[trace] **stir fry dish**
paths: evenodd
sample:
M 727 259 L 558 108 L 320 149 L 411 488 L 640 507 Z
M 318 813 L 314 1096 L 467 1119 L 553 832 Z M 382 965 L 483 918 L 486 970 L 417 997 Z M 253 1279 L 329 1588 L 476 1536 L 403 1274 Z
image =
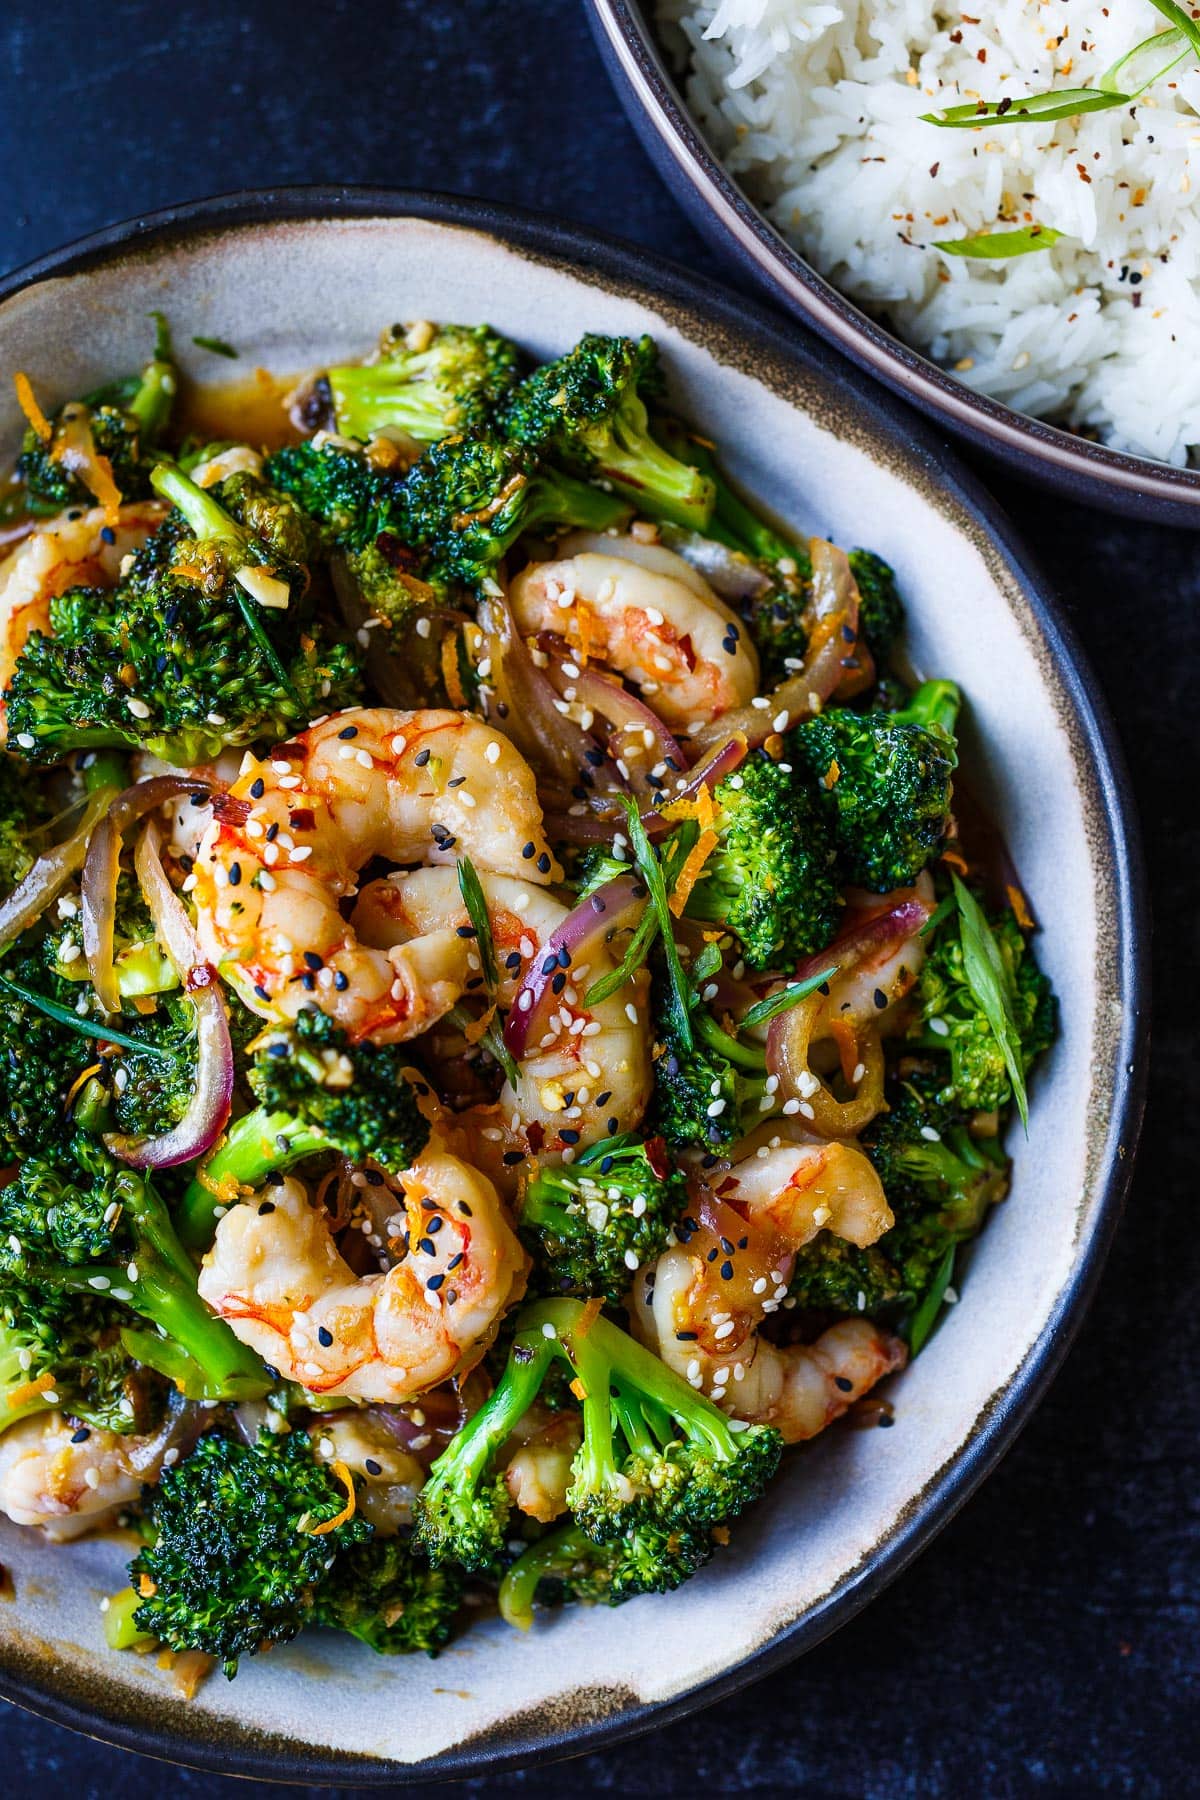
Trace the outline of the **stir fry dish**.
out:
M 230 389 L 223 438 L 195 430 L 165 320 L 142 370 L 54 410 L 25 372 L 14 377 L 28 427 L 4 501 L 0 587 L 0 1511 L 55 1542 L 119 1525 L 135 1555 L 103 1614 L 112 1647 L 199 1654 L 227 1672 L 315 1624 L 384 1652 L 436 1651 L 482 1607 L 525 1629 L 541 1610 L 673 1591 L 726 1545 L 795 1447 L 839 1421 L 891 1425 L 894 1403 L 874 1390 L 921 1351 L 966 1274 L 967 1247 L 1009 1186 L 1004 1131 L 1056 1026 L 1024 899 L 991 834 L 972 838 L 955 743 L 963 697 L 944 670 L 917 681 L 900 656 L 904 611 L 891 568 L 872 552 L 789 533 L 732 486 L 704 429 L 673 416 L 654 343 L 594 335 L 542 366 L 487 326 L 395 325 L 364 363 L 313 371 L 280 403 L 271 441 Z

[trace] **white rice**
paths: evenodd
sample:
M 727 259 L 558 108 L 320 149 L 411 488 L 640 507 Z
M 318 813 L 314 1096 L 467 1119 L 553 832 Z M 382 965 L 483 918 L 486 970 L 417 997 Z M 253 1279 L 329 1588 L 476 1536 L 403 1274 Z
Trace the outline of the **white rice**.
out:
M 688 56 L 688 104 L 732 173 L 806 258 L 835 285 L 969 385 L 1028 413 L 1056 419 L 1121 448 L 1181 466 L 1200 454 L 1200 232 L 1191 189 L 1200 190 L 1200 69 L 1186 61 L 1132 106 L 1050 123 L 949 131 L 921 121 L 918 114 L 969 101 L 1094 84 L 1108 65 L 1168 23 L 1144 0 L 995 0 L 985 17 L 933 9 L 921 0 L 657 0 L 666 40 Z M 1032 223 L 1064 233 L 1057 245 L 1002 262 L 947 256 L 931 243 Z

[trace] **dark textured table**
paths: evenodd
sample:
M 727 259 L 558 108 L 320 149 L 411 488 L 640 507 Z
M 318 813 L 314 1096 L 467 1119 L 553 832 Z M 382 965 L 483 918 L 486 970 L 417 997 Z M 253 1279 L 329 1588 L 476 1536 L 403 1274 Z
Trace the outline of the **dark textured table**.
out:
M 1200 715 L 1200 538 L 1116 521 L 994 478 L 993 484 L 1052 577 L 1111 698 L 1138 789 L 1156 907 L 1156 1037 L 1150 1105 L 1134 1194 L 1092 1312 L 1052 1393 L 1003 1466 L 904 1578 L 836 1637 L 778 1675 L 650 1738 L 571 1765 L 464 1784 L 473 1793 L 805 1793 L 887 1800 L 909 1797 L 1133 1794 L 1148 1800 L 1198 1792 L 1200 1587 L 1200 1407 L 1189 1364 L 1200 1352 L 1200 1247 L 1190 1155 L 1196 1102 L 1190 997 L 1196 964 L 1197 720 Z M 34 6 L 17 1 L 0 9 L 0 267 L 9 268 L 100 224 L 206 193 L 276 183 L 357 182 L 438 188 L 523 203 L 635 239 L 703 271 L 719 273 L 644 159 L 599 67 L 578 0 L 243 0 L 167 9 L 143 0 Z M 94 1744 L 0 1704 L 0 1787 L 13 1795 L 246 1795 L 248 1786 L 162 1767 Z

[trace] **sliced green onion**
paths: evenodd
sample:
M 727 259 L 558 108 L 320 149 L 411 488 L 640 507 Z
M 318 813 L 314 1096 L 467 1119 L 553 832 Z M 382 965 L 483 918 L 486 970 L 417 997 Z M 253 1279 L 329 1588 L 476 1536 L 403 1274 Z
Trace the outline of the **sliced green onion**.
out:
M 1196 55 L 1200 58 L 1200 26 L 1187 10 L 1175 0 L 1150 0 L 1152 4 L 1172 27 L 1180 31 L 1187 39 Z
M 946 1251 L 924 1295 L 911 1316 L 907 1333 L 910 1355 L 915 1357 L 926 1343 L 941 1312 L 954 1269 L 957 1248 L 952 1244 Z
M 219 338 L 202 335 L 194 335 L 191 341 L 197 347 L 230 359 L 237 359 L 239 355 L 238 350 L 224 340 Z
M 0 976 L 0 986 L 16 995 L 21 1000 L 54 1021 L 93 1041 L 112 1043 L 134 1052 L 169 1059 L 172 1053 L 161 1047 L 136 1039 L 109 1025 L 91 1021 L 57 1002 L 30 989 L 6 976 Z
M 690 1051 L 694 1042 L 688 1002 L 688 987 L 673 934 L 673 923 L 662 866 L 641 820 L 637 802 L 631 797 L 621 795 L 620 800 L 626 817 L 629 840 L 637 868 L 646 884 L 663 942 L 663 951 L 667 966 L 671 1010 L 675 1029 L 683 1046 Z
M 822 971 L 786 987 L 752 1006 L 740 1022 L 740 1029 L 749 1029 L 766 1022 L 804 1000 L 827 983 L 838 973 L 839 965 L 831 965 Z
M 961 239 L 934 241 L 933 247 L 949 255 L 995 259 L 1016 257 L 1049 247 L 1058 241 L 1063 234 L 1052 228 L 1035 224 L 1030 226 L 1003 232 L 985 232 Z
M 945 895 L 920 929 L 918 935 L 925 937 L 933 934 L 946 918 L 957 911 L 957 898 L 952 891 Z
M 1004 1059 L 1017 1108 L 1026 1132 L 1028 1128 L 1028 1109 L 1019 1031 L 1014 1009 L 1010 978 L 994 934 L 979 904 L 955 873 L 952 878 L 959 909 L 964 973 L 969 989 L 984 1015 Z
M 1107 109 L 1129 103 L 1129 95 L 1086 88 L 1051 90 L 1017 99 L 1007 97 L 998 102 L 979 102 L 953 106 L 940 112 L 920 115 L 924 121 L 940 127 L 967 129 L 1032 121 L 1048 121 L 1071 117 L 1077 114 Z
M 1178 27 L 1143 40 L 1100 75 L 1098 86 L 1104 92 L 1123 93 L 1133 100 L 1189 56 L 1191 46 L 1188 34 Z
M 499 985 L 499 972 L 488 908 L 478 874 L 470 858 L 464 855 L 458 861 L 458 882 L 479 950 L 481 966 L 489 1001 L 495 1006 Z M 516 1062 L 504 1042 L 503 1034 L 494 1017 L 480 1041 L 496 1061 L 510 1084 L 515 1088 L 520 1078 Z M 465 1008 L 456 1007 L 451 1015 L 460 1026 L 470 1020 Z
M 589 986 L 584 996 L 584 1008 L 590 1009 L 610 997 L 624 986 L 644 963 L 658 933 L 658 918 L 651 905 L 645 911 L 618 965 Z

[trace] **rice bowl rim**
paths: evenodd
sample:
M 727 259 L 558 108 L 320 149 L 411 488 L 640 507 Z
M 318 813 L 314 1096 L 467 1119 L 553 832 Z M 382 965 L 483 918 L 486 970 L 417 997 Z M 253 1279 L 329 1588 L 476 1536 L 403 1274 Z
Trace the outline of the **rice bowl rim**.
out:
M 1030 479 L 1039 474 L 1057 488 L 1093 506 L 1200 529 L 1200 468 L 1180 468 L 1100 444 L 973 390 L 874 320 L 809 264 L 749 197 L 708 142 L 669 69 L 640 0 L 584 0 L 593 32 L 623 105 L 658 170 L 699 229 L 750 270 L 772 296 L 868 372 L 925 412 Z

